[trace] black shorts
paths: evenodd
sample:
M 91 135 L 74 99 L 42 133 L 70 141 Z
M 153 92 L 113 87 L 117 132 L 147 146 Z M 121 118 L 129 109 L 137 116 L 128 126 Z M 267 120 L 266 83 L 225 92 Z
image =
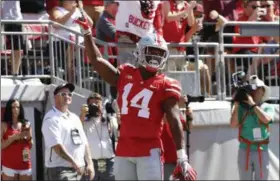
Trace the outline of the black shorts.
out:
M 9 44 L 8 48 L 14 50 L 19 50 L 24 49 L 23 36 L 21 35 L 8 35 L 6 36 L 9 43 Z M 22 25 L 20 24 L 5 24 L 4 26 L 4 30 L 7 32 L 22 32 Z

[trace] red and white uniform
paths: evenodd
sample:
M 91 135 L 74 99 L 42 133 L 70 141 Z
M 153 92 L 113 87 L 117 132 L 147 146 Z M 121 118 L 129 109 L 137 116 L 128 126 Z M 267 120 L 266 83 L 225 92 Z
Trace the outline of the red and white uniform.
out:
M 10 145 L 2 150 L 2 156 L 1 154 L 2 162 L 2 166 L 12 169 L 19 170 L 26 170 L 31 168 L 31 161 L 29 158 L 29 161 L 23 161 L 23 150 L 25 149 L 29 151 L 30 154 L 31 146 L 26 140 L 20 140 L 14 142 Z M 9 125 L 8 124 L 7 130 L 4 134 L 3 136 L 3 140 L 6 140 L 11 136 L 20 132 L 19 130 L 15 130 Z
M 171 131 L 168 123 L 165 123 L 163 127 L 163 129 L 161 137 L 163 145 L 164 153 L 164 163 L 175 164 L 177 163 L 176 147 Z M 182 114 L 180 118 L 184 129 L 185 129 L 186 123 L 186 121 Z
M 121 123 L 120 136 L 118 142 L 116 153 L 117 156 L 128 157 L 133 157 L 150 156 L 150 150 L 154 148 L 158 148 L 162 149 L 161 138 L 162 126 L 162 122 L 164 114 L 162 107 L 162 102 L 168 98 L 173 97 L 179 100 L 181 93 L 181 88 L 178 81 L 167 77 L 163 74 L 159 74 L 147 80 L 142 79 L 139 69 L 127 64 L 125 64 L 119 67 L 120 75 L 117 87 L 119 96 L 117 100 L 120 109 L 121 119 Z
M 146 16 L 142 13 L 141 8 L 140 2 L 136 0 L 134 1 L 118 1 L 119 3 L 119 7 L 118 12 L 116 16 L 116 28 L 117 32 L 124 32 L 128 33 L 142 37 L 146 35 L 155 31 L 161 34 L 162 34 L 162 26 L 161 24 L 162 20 L 161 15 L 161 11 L 159 5 L 162 3 L 159 1 L 152 1 L 153 5 L 153 9 L 150 11 L 153 11 L 150 16 Z

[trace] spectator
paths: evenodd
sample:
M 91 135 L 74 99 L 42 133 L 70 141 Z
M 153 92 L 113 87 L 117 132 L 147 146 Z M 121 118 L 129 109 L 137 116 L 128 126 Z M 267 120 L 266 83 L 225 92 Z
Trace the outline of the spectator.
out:
M 195 1 L 190 5 L 185 1 L 175 1 L 171 0 L 173 1 L 164 1 L 162 7 L 164 20 L 163 31 L 163 36 L 166 41 L 170 43 L 176 43 L 185 42 L 185 30 L 188 23 L 189 22 L 191 26 L 194 22 L 193 9 L 196 5 Z M 167 69 L 173 71 L 181 71 L 184 69 L 185 61 L 185 57 L 181 57 L 183 58 L 169 58 L 169 59 L 167 63 Z M 180 47 L 170 47 L 169 50 L 171 55 L 185 55 L 185 53 L 184 48 Z
M 162 27 L 161 6 L 161 1 L 145 0 L 141 0 L 137 1 L 119 1 L 119 8 L 118 12 L 116 16 L 116 20 L 117 40 L 121 44 L 118 48 L 118 63 L 121 64 L 126 63 L 130 63 L 134 66 L 136 63 L 136 57 L 133 52 L 135 49 L 135 45 L 140 39 L 142 37 L 151 33 L 155 32 L 162 35 Z
M 220 15 L 224 17 L 228 20 L 231 21 L 235 21 L 238 19 L 238 15 L 236 11 L 237 0 L 202 0 L 203 4 L 205 16 L 204 22 L 205 22 L 202 34 L 203 35 L 202 40 L 202 41 L 207 42 L 212 36 L 216 37 L 211 39 L 213 40 L 215 39 L 215 42 L 218 42 L 218 32 L 215 31 L 215 24 L 210 25 L 205 23 L 210 22 L 215 23 L 215 20 L 212 20 L 210 16 L 210 12 L 214 10 L 216 10 Z M 225 28 L 224 32 L 229 33 L 233 33 L 235 29 L 231 26 L 229 26 Z M 225 43 L 231 43 L 233 39 L 229 38 L 225 38 Z
M 21 0 L 20 3 L 21 10 L 23 17 L 23 19 L 30 20 L 43 20 L 48 19 L 48 16 L 46 12 L 45 3 L 46 0 Z
M 81 180 L 84 174 L 89 176 L 91 181 L 94 176 L 93 162 L 92 164 L 91 155 L 87 139 L 85 134 L 80 120 L 78 116 L 73 113 L 69 111 L 68 106 L 71 105 L 73 92 L 75 88 L 73 84 L 68 83 L 60 85 L 55 88 L 54 93 L 55 104 L 51 110 L 47 112 L 43 120 L 42 128 L 42 132 L 44 137 L 45 149 L 45 166 L 47 170 L 47 180 Z
M 250 0 L 245 0 L 243 6 L 244 4 L 244 12 L 242 16 L 237 20 L 239 21 L 258 21 L 260 17 L 262 12 L 260 10 L 260 1 Z M 242 37 L 238 36 L 233 39 L 233 43 L 236 44 L 259 44 L 260 42 L 260 37 L 256 36 L 246 37 Z M 245 54 L 243 55 L 250 54 L 255 54 L 259 51 L 257 47 L 246 47 L 248 48 L 234 47 L 232 53 L 237 54 Z M 247 58 L 243 57 L 245 58 L 238 58 L 235 60 L 238 67 L 234 67 L 238 69 L 241 68 L 243 71 L 247 73 L 249 65 L 250 65 L 252 60 L 251 58 Z M 235 32 L 239 34 L 239 28 L 237 25 L 235 28 Z
M 115 155 L 115 137 L 117 133 L 117 127 L 114 127 L 115 124 L 112 122 L 117 122 L 115 117 L 106 117 L 102 115 L 104 115 L 102 103 L 102 98 L 100 94 L 96 93 L 92 93 L 87 100 L 87 104 L 82 107 L 81 111 L 80 118 L 83 123 L 84 128 L 87 138 L 89 141 L 90 149 L 95 171 L 95 175 L 94 180 L 115 180 L 113 172 L 114 159 Z
M 276 16 L 280 16 L 279 6 L 279 4 L 280 6 L 279 1 L 275 0 L 277 1 L 274 1 L 275 5 L 274 6 L 275 10 L 274 8 L 274 12 Z
M 250 74 L 256 74 L 264 80 L 266 81 L 264 82 L 269 82 L 268 79 L 273 79 L 272 77 L 273 75 L 277 75 L 276 73 L 278 72 L 279 75 L 280 71 L 279 69 L 277 69 L 277 65 L 280 63 L 280 59 L 278 58 L 271 58 L 263 57 L 265 58 L 255 59 L 253 62 L 250 68 Z M 275 55 L 279 55 L 280 53 L 280 52 L 279 48 L 264 47 L 259 49 L 259 54 Z M 275 36 L 277 37 L 273 37 L 273 39 L 266 44 L 272 44 L 276 45 L 280 43 L 280 39 L 279 36 Z
M 96 38 L 105 42 L 116 42 L 116 33 L 115 18 L 118 11 L 118 9 L 119 3 L 113 0 L 105 0 L 104 3 L 105 9 L 102 14 L 96 25 Z M 108 55 L 113 55 L 117 56 L 117 48 L 115 47 L 108 47 Z M 117 95 L 116 87 L 110 86 L 110 90 L 111 96 L 115 99 Z M 117 63 L 116 59 L 111 58 L 107 60 L 109 60 L 111 64 L 117 67 Z M 100 47 L 101 52 L 103 53 L 103 47 Z
M 2 178 L 4 181 L 13 180 L 32 180 L 31 154 L 30 153 L 32 145 L 32 130 L 30 126 L 30 122 L 25 119 L 24 110 L 22 105 L 19 101 L 14 99 L 10 99 L 6 105 L 3 122 L 1 122 L 1 149 L 2 153 L 1 157 L 2 165 Z
M 203 6 L 200 4 L 196 4 L 196 5 L 193 11 L 194 13 L 195 22 L 193 26 L 186 26 L 185 30 L 186 32 L 184 39 L 185 37 L 186 42 L 190 41 L 190 39 L 198 39 L 195 41 L 199 41 L 200 38 L 201 40 L 202 24 L 204 16 Z M 202 94 L 205 94 L 210 95 L 211 91 L 211 77 L 210 75 L 208 66 L 200 59 L 199 58 L 198 63 L 198 64 L 200 72 L 200 84 Z M 194 58 L 188 58 L 184 69 L 188 71 L 195 71 L 195 62 Z M 191 46 L 191 48 L 186 48 L 186 54 L 189 55 L 194 55 L 194 50 Z M 199 52 L 201 55 L 202 50 L 203 49 L 199 48 Z
M 22 35 L 6 35 L 7 39 L 10 45 L 11 53 L 11 57 L 10 57 L 12 68 L 12 73 L 14 77 L 18 76 L 22 57 L 21 58 L 22 53 L 21 50 L 24 50 L 24 44 Z M 8 1 L 2 1 L 1 4 L 1 19 L 6 20 L 22 20 L 22 16 L 20 6 L 20 1 L 17 1 L 12 0 Z M 8 32 L 22 32 L 22 25 L 20 24 L 15 23 L 7 24 L 5 22 L 4 26 L 4 30 Z
M 265 14 L 262 18 L 262 21 L 273 22 L 279 22 L 279 16 L 276 16 L 275 13 L 274 9 L 275 9 L 274 5 L 274 1 L 267 0 L 263 0 L 259 2 L 261 3 L 261 7 L 262 8 L 264 12 L 265 10 Z M 261 37 L 261 41 L 264 43 L 266 43 L 270 41 L 272 41 L 273 37 Z
M 50 19 L 67 27 L 77 32 L 81 32 L 81 31 L 80 27 L 73 21 L 81 17 L 81 15 L 80 11 L 77 7 L 76 1 L 61 0 L 58 5 L 52 11 L 52 16 L 50 16 Z M 69 46 L 69 43 L 67 43 L 59 38 L 55 38 L 55 42 L 54 47 L 55 48 L 54 52 L 58 57 L 58 65 L 63 67 L 66 62 L 67 78 L 69 82 L 74 82 L 75 75 L 74 66 L 74 58 L 73 56 L 74 48 L 73 46 Z M 76 35 L 69 31 L 61 27 L 57 26 L 54 30 L 54 33 L 60 37 L 74 41 L 76 40 Z M 78 41 L 79 43 L 83 43 L 83 38 L 82 36 L 78 36 Z M 84 12 L 84 14 L 88 20 L 92 26 L 92 22 L 88 15 Z
M 164 124 L 162 133 L 161 137 L 163 146 L 164 154 L 163 153 L 164 161 L 164 180 L 170 180 L 170 176 L 171 176 L 173 171 L 176 166 L 177 162 L 176 148 L 171 131 L 170 130 L 169 125 L 165 116 L 164 120 Z M 188 107 L 185 113 L 189 118 L 188 123 L 186 122 L 185 115 L 182 114 L 181 117 L 181 121 L 184 132 L 185 131 L 192 126 L 191 123 L 191 122 L 193 119 L 192 110 L 189 108 Z M 188 100 L 183 99 L 183 96 L 181 100 L 180 99 L 181 108 L 184 108 L 185 106 L 185 102 Z M 190 127 L 189 128 L 187 124 L 189 124 Z
M 101 0 L 83 0 L 84 9 L 85 11 L 89 16 L 93 22 L 94 23 L 93 26 L 94 28 L 96 25 L 96 24 L 100 17 L 102 12 L 104 11 L 104 8 L 103 3 L 106 3 L 106 0 L 105 1 Z
M 265 8 L 266 10 L 266 14 L 267 15 L 263 16 L 262 20 L 265 21 L 278 21 L 279 23 L 279 16 L 276 15 L 275 12 L 276 7 L 275 6 L 276 2 L 275 4 L 274 1 L 270 0 L 264 0 L 260 1 L 261 3 L 261 8 Z
M 238 102 L 234 102 L 232 113 L 230 121 L 231 127 L 235 128 L 239 127 L 239 131 L 238 138 L 240 143 L 239 147 L 238 158 L 238 165 L 240 180 L 253 180 L 253 172 L 255 172 L 255 180 L 268 180 L 268 166 L 269 162 L 268 149 L 269 138 L 270 134 L 269 130 L 269 126 L 272 122 L 274 117 L 274 108 L 270 105 L 263 102 L 269 99 L 270 93 L 270 89 L 265 85 L 263 81 L 259 79 L 256 75 L 252 75 L 249 80 L 249 84 L 257 88 L 253 92 L 247 95 L 247 100 L 242 103 Z
M 97 22 L 96 27 L 96 38 L 105 42 L 115 42 L 116 40 L 116 36 L 115 38 L 116 32 L 115 18 L 118 11 L 118 9 L 119 3 L 114 0 L 109 0 L 111 1 L 104 1 L 104 5 L 105 9 L 102 14 L 100 18 Z M 117 51 L 115 47 L 109 47 L 108 50 L 108 54 L 111 55 L 117 55 Z M 117 62 L 114 61 L 114 59 L 109 59 L 110 62 L 115 66 L 117 66 Z M 103 52 L 103 49 L 100 50 Z

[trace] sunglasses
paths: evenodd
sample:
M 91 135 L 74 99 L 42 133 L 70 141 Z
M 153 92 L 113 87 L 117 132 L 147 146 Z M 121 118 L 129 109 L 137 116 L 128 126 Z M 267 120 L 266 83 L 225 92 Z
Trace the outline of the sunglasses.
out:
M 265 4 L 267 5 L 261 5 L 261 8 L 270 8 L 272 6 L 269 4 Z
M 258 6 L 252 5 L 251 8 L 254 9 L 260 8 L 262 6 Z
M 57 94 L 57 95 L 64 97 L 67 95 L 70 97 L 74 96 L 73 95 L 73 93 L 62 92 Z

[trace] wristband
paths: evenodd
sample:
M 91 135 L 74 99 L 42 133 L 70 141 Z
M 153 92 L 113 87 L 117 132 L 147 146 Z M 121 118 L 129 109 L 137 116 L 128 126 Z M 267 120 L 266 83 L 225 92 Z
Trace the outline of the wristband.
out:
M 177 150 L 177 159 L 182 159 L 187 157 L 185 149 L 179 149 L 181 150 Z

